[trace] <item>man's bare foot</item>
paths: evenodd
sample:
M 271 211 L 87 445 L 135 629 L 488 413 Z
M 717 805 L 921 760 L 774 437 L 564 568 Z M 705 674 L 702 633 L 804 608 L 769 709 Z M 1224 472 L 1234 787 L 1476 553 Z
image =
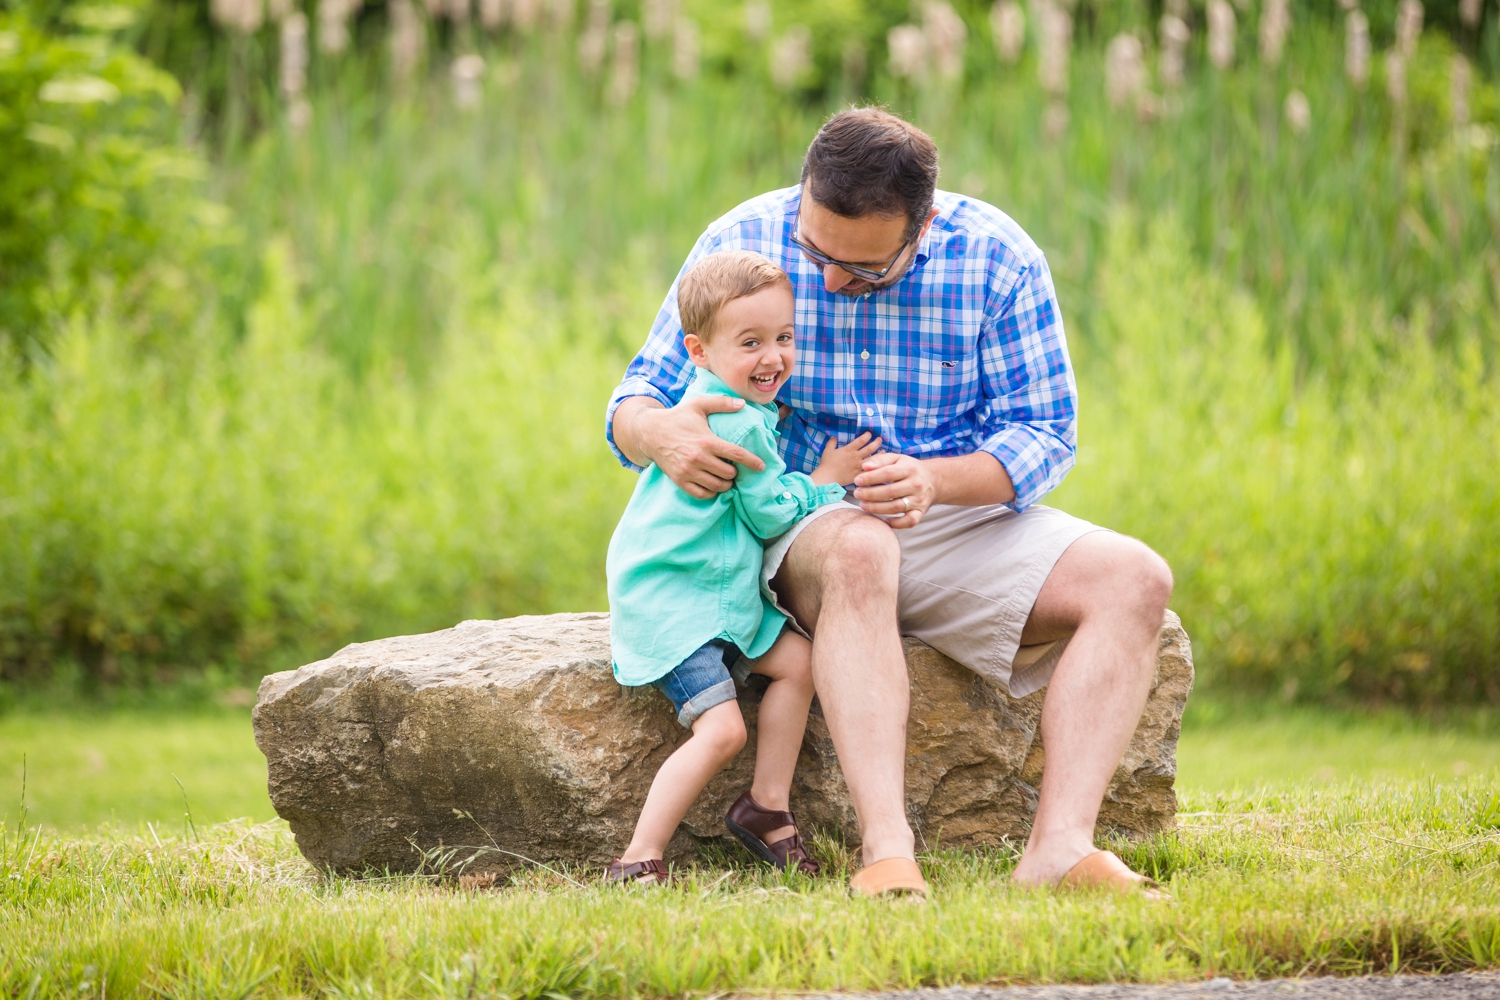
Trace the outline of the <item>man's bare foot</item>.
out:
M 1028 843 L 1022 858 L 1012 875 L 1012 881 L 1022 886 L 1055 886 L 1080 861 L 1097 850 L 1091 841 L 1074 838 L 1054 838 L 1040 844 Z

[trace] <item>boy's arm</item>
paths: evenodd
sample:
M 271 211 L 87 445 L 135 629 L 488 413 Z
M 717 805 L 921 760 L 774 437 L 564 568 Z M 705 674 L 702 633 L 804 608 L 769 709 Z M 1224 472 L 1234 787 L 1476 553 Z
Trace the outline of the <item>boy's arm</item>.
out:
M 730 497 L 735 513 L 756 537 L 764 541 L 779 537 L 815 508 L 842 499 L 846 492 L 840 484 L 818 485 L 803 473 L 788 473 L 776 450 L 773 434 L 763 426 L 750 426 L 735 442 L 761 458 L 767 467 L 759 472 L 746 467 L 739 469 Z

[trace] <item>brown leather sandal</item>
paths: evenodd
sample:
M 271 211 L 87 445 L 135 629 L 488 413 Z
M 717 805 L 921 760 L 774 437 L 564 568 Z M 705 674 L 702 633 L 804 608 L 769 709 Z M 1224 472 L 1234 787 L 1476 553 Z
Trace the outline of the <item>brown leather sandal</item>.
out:
M 809 854 L 800 832 L 796 830 L 795 816 L 789 811 L 767 810 L 760 806 L 747 791 L 740 796 L 727 813 L 725 820 L 726 826 L 756 857 L 784 872 L 791 864 L 804 875 L 815 876 L 821 869 L 820 863 Z M 793 827 L 795 832 L 790 836 L 769 845 L 764 840 L 763 835 L 788 826 Z
M 1164 901 L 1172 899 L 1154 880 L 1133 871 L 1113 851 L 1101 850 L 1089 855 L 1074 865 L 1060 881 L 1059 887 L 1067 889 L 1104 888 L 1122 892 L 1139 892 L 1144 898 Z
M 659 859 L 651 859 L 627 864 L 618 858 L 609 863 L 607 870 L 607 882 L 612 884 L 639 883 L 645 885 L 669 885 L 672 881 L 670 871 L 665 862 Z
M 919 866 L 911 859 L 899 857 L 889 857 L 875 862 L 863 868 L 852 877 L 850 883 L 851 892 L 870 897 L 903 895 L 913 902 L 925 902 L 928 888 Z

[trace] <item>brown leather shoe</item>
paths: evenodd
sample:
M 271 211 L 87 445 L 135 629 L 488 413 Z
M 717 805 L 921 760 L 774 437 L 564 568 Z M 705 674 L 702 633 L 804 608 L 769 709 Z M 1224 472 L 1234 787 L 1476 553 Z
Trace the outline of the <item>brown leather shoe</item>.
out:
M 620 883 L 637 882 L 648 885 L 669 885 L 672 881 L 669 869 L 665 862 L 659 859 L 653 859 L 627 864 L 619 859 L 610 862 L 607 869 L 607 883 Z
M 767 810 L 760 806 L 747 791 L 740 796 L 727 813 L 725 821 L 727 827 L 755 856 L 783 871 L 793 864 L 803 875 L 816 876 L 822 867 L 808 852 L 800 831 L 771 845 L 765 842 L 762 836 L 784 827 L 791 826 L 796 830 L 796 820 L 790 811 Z

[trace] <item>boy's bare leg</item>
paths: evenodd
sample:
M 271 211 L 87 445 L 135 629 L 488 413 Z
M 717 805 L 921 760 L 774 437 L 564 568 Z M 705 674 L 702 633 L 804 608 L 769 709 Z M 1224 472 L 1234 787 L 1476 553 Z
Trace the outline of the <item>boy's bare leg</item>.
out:
M 836 511 L 809 524 L 795 540 L 774 581 L 778 596 L 814 636 L 812 665 L 815 685 L 859 822 L 864 864 L 892 857 L 914 858 L 914 837 L 905 811 L 905 762 L 909 705 L 909 680 L 897 622 L 896 607 L 900 551 L 894 532 L 882 521 L 865 513 Z
M 791 783 L 794 775 L 814 691 L 811 668 L 812 645 L 803 637 L 788 629 L 778 639 L 771 649 L 757 661 L 753 672 L 772 678 L 760 702 L 755 769 L 751 794 L 756 803 L 770 810 L 788 810 Z M 792 835 L 796 829 L 788 825 L 766 834 L 762 839 L 768 846 Z
M 727 701 L 707 710 L 693 723 L 693 736 L 668 757 L 654 778 L 631 842 L 621 859 L 626 863 L 662 858 L 666 847 L 689 809 L 715 774 L 744 747 L 747 737 L 746 727 L 736 701 Z

